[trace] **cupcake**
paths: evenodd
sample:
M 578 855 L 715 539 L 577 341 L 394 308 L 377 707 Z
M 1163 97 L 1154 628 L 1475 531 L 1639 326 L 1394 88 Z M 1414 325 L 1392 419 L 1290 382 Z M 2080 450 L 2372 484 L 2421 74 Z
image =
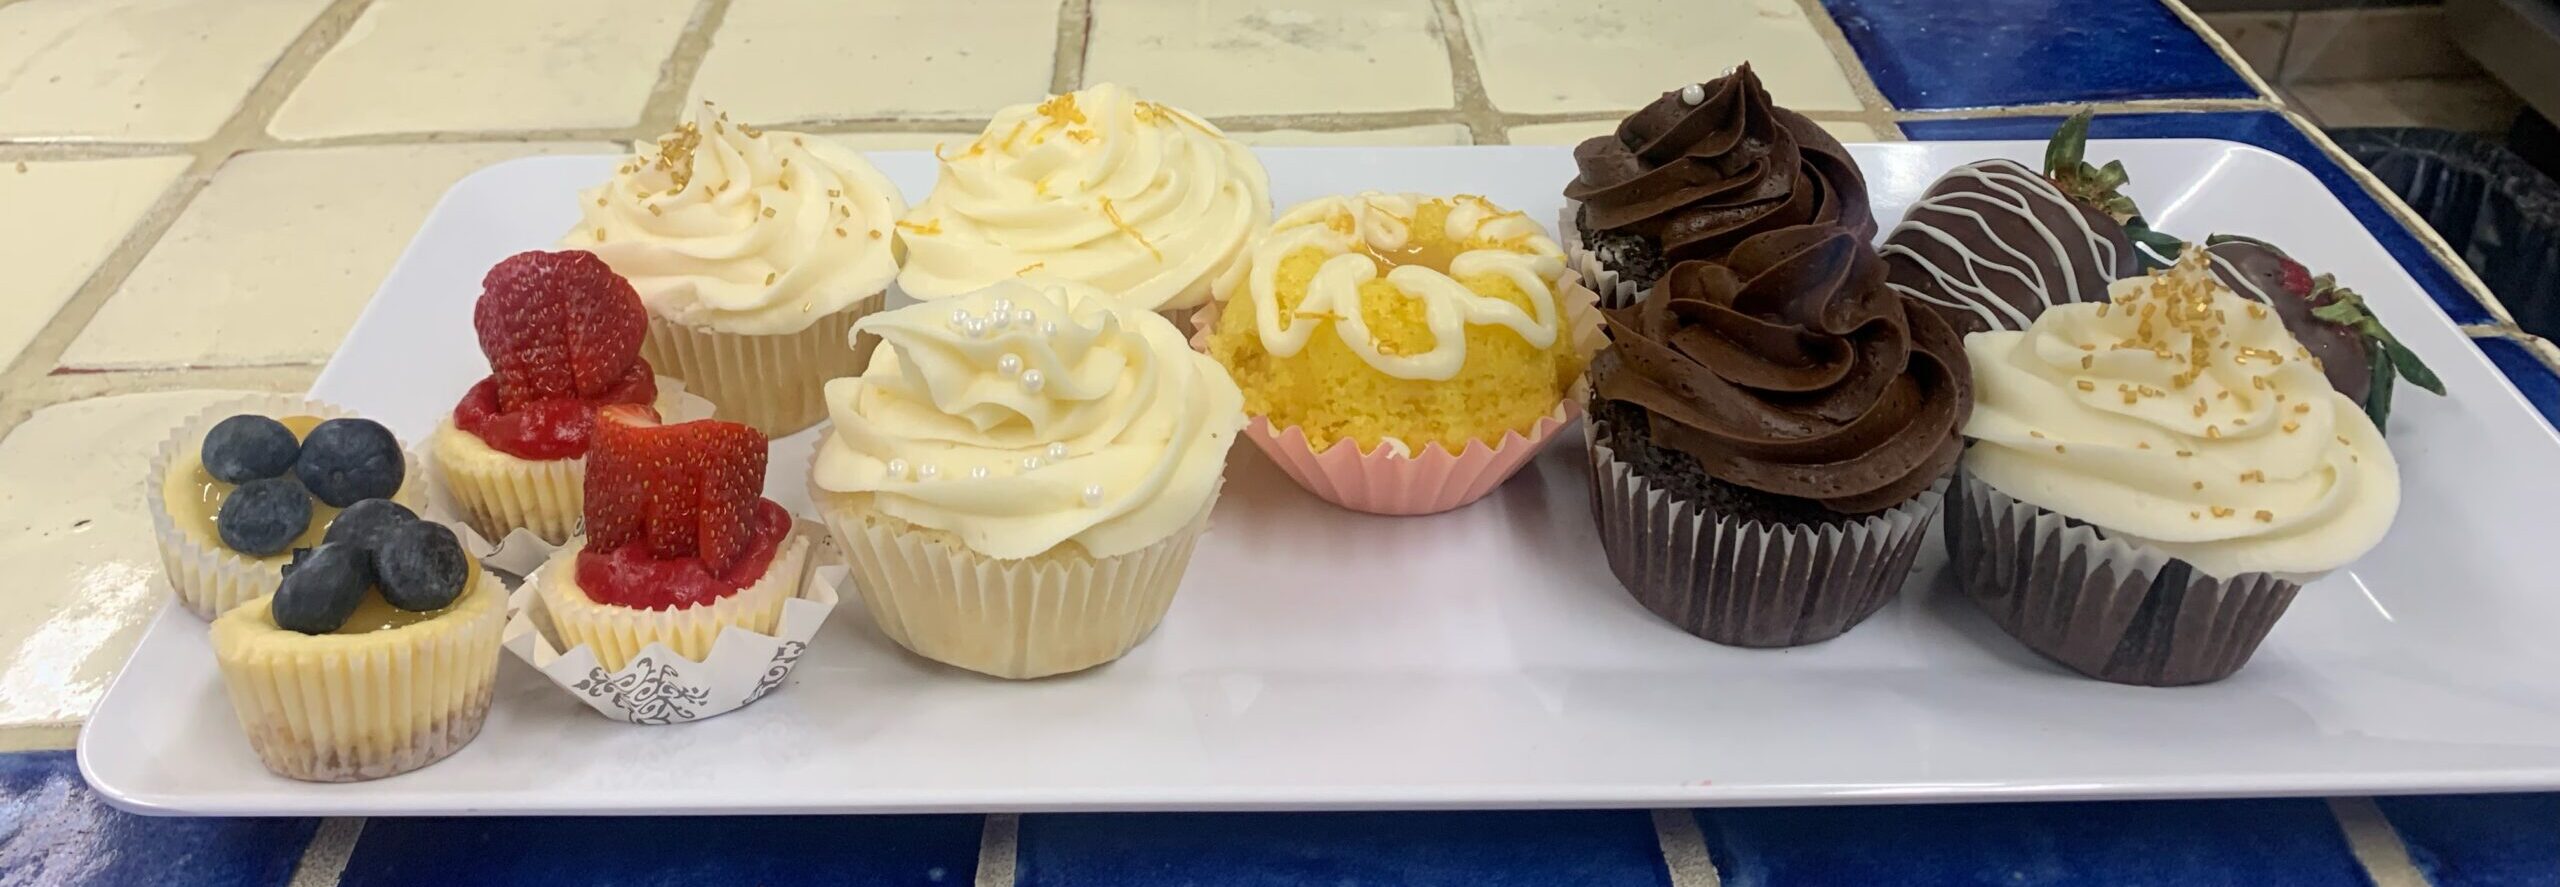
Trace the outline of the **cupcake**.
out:
M 604 672 L 619 672 L 653 643 L 686 660 L 703 661 L 724 630 L 733 627 L 764 635 L 773 634 L 787 602 L 800 594 L 811 547 L 782 506 L 761 496 L 769 452 L 766 438 L 747 425 L 710 419 L 661 426 L 647 409 L 618 404 L 599 410 L 584 486 L 585 535 L 560 550 L 530 578 L 562 649 L 590 646 Z
M 1247 148 L 1188 112 L 1140 99 L 1129 89 L 1106 84 L 999 111 L 976 141 L 943 156 L 937 186 L 898 226 L 910 258 L 897 278 L 903 291 L 923 301 L 963 296 L 1009 279 L 1059 280 L 1092 286 L 1135 308 L 1167 312 L 1179 323 L 1209 297 L 1213 281 L 1238 257 L 1250 237 L 1268 224 L 1272 209 L 1264 168 Z
M 473 323 L 492 373 L 471 387 L 428 439 L 428 457 L 464 521 L 483 539 L 496 542 L 521 527 L 555 546 L 568 541 L 581 516 L 585 460 L 599 407 L 622 403 L 672 411 L 676 385 L 661 386 L 640 351 L 647 315 L 629 284 L 589 252 L 524 252 L 499 263 L 485 276 Z
M 921 656 L 993 676 L 1024 679 L 1076 671 L 1116 660 L 1151 633 L 1166 612 L 1219 492 L 1225 457 L 1242 423 L 1241 396 L 1222 369 L 1189 348 L 1171 321 L 1078 284 L 1006 282 L 970 295 L 878 314 L 857 325 L 885 341 L 862 376 L 829 383 L 834 425 L 812 464 L 812 498 L 849 562 L 868 612 L 886 636 Z
M 1720 262 L 1683 262 L 1666 273 L 1637 306 L 1609 311 L 1610 346 L 1595 360 L 1590 448 L 1595 513 L 1607 558 L 1620 583 L 1651 611 L 1694 635 L 1731 646 L 1780 647 L 1820 642 L 1847 631 L 1885 605 L 1901 587 L 1962 449 L 1957 433 L 1972 406 L 1964 350 L 1945 323 L 1886 288 L 1884 267 L 1864 238 L 1845 226 L 1807 225 L 1752 235 Z
M 808 427 L 826 414 L 820 391 L 824 380 L 861 371 L 861 356 L 842 347 L 854 320 L 882 306 L 886 288 L 897 274 L 899 252 L 891 227 L 907 208 L 894 185 L 857 152 L 821 137 L 735 125 L 704 103 L 679 127 L 622 164 L 610 181 L 580 193 L 581 223 L 563 238 L 564 247 L 592 252 L 630 283 L 648 310 L 642 353 L 651 365 L 718 405 L 718 416 L 778 437 Z
M 262 764 L 278 775 L 305 781 L 346 782 L 380 778 L 416 770 L 451 755 L 478 735 L 490 706 L 506 605 L 505 587 L 468 556 L 452 529 L 385 509 L 359 533 L 332 532 L 329 540 L 296 551 L 273 594 L 234 607 L 214 621 L 209 638 L 234 710 Z
M 1600 338 L 1591 296 L 1565 268 L 1559 249 L 1535 222 L 1470 194 L 1449 198 L 1372 192 L 1312 201 L 1289 209 L 1219 285 L 1213 319 L 1203 324 L 1204 348 L 1231 373 L 1244 392 L 1249 436 L 1305 488 L 1342 507 L 1373 513 L 1410 515 L 1443 512 L 1476 501 L 1520 468 L 1581 405 L 1570 396 Z
M 2022 331 L 1986 331 L 1965 339 L 1979 400 L 1962 433 L 1973 442 L 1963 460 L 1947 539 L 1957 583 L 2008 633 L 2039 653 L 2093 678 L 2125 684 L 2176 685 L 2217 681 L 2241 668 L 2307 580 L 2352 562 L 2384 538 L 2400 501 L 2396 463 L 2373 422 L 2327 381 L 2317 361 L 2269 308 L 2238 297 L 2217 281 L 2200 249 L 2164 272 L 2115 283 L 2111 302 L 2055 305 Z
M 1876 232 L 1863 177 L 1844 147 L 1809 118 L 1775 105 L 1748 63 L 1718 79 L 1668 92 L 1622 122 L 1614 133 L 1585 140 L 1574 151 L 1578 174 L 1563 192 L 1568 201 L 1562 225 L 1575 266 L 1610 308 L 1631 305 L 1673 265 L 1688 260 L 1718 261 L 1752 235 L 1810 223 L 1842 227 L 1864 241 Z
M 271 395 L 212 408 L 189 419 L 164 443 L 151 461 L 147 501 L 167 577 L 182 606 L 207 621 L 251 600 L 274 592 L 292 551 L 319 545 L 343 509 L 374 499 L 393 499 L 404 512 L 422 506 L 423 495 L 396 437 L 385 427 L 337 408 L 291 396 Z

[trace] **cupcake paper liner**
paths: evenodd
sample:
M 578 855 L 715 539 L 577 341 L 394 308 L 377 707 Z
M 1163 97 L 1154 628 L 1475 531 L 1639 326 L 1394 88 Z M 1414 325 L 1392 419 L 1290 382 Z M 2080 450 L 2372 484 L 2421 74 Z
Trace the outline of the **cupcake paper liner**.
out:
M 846 574 L 824 541 L 824 528 L 805 521 L 795 528 L 792 544 L 801 551 L 798 572 L 786 578 L 780 554 L 766 580 L 786 579 L 796 592 L 780 601 L 777 617 L 765 631 L 734 623 L 717 627 L 704 655 L 689 658 L 664 642 L 645 643 L 618 668 L 607 668 L 593 645 L 564 642 L 542 589 L 547 577 L 538 573 L 514 592 L 504 636 L 505 648 L 593 710 L 613 720 L 642 725 L 669 725 L 703 720 L 743 708 L 782 686 L 840 600 L 838 586 Z M 574 561 L 563 558 L 561 569 L 573 569 Z
M 1673 496 L 1648 481 L 1606 445 L 1606 425 L 1594 425 L 1588 452 L 1593 474 L 1593 507 L 1607 559 L 1619 582 L 1650 611 L 1694 635 L 1717 643 L 1745 647 L 1786 647 L 1815 643 L 1841 635 L 1882 608 L 1899 592 L 1949 487 L 1945 478 L 1901 505 L 1876 514 L 1829 524 L 1774 524 L 1717 513 Z
M 461 604 L 435 619 L 394 630 L 402 639 L 394 643 L 364 643 L 365 635 L 312 637 L 309 644 L 253 642 L 275 630 L 262 616 L 268 599 L 256 598 L 217 620 L 211 632 L 217 662 L 237 717 L 263 764 L 278 775 L 305 781 L 346 782 L 383 778 L 422 768 L 454 753 L 478 735 L 491 702 L 501 629 L 505 622 L 504 585 L 486 570 L 480 570 Z
M 749 586 L 710 603 L 672 610 L 650 610 L 598 603 L 575 585 L 576 559 L 585 546 L 583 537 L 560 549 L 522 584 L 538 596 L 544 632 L 558 649 L 588 650 L 602 671 L 618 673 L 646 658 L 665 668 L 680 659 L 701 663 L 732 628 L 756 635 L 774 635 L 787 603 L 801 596 L 810 563 L 815 528 L 797 524 L 781 544 L 765 574 Z
M 199 448 L 213 426 L 234 415 L 252 413 L 270 416 L 311 415 L 326 419 L 358 417 L 351 410 L 294 395 L 259 395 L 212 406 L 186 419 L 155 452 L 148 466 L 146 499 L 166 577 L 181 604 L 200 618 L 211 621 L 232 608 L 274 592 L 281 583 L 279 564 L 241 554 L 224 547 L 217 536 L 196 534 L 179 525 L 163 493 L 168 473 Z M 409 453 L 402 486 L 392 498 L 416 511 L 424 506 L 426 484 L 421 482 L 422 461 Z
M 467 467 L 441 452 L 468 437 L 447 419 L 411 457 L 412 464 L 424 466 L 428 476 L 424 499 L 434 518 L 455 526 L 467 550 L 501 570 L 519 576 L 527 574 L 582 530 L 584 459 L 536 460 L 515 459 L 477 460 Z M 680 380 L 660 375 L 657 405 L 665 422 L 674 423 L 710 418 L 715 410 L 712 402 L 684 390 Z
M 2243 667 L 2310 576 L 2248 572 L 2226 579 L 2210 576 L 2150 545 L 2108 536 L 2098 529 L 2013 498 L 1960 469 L 1946 538 L 1953 574 L 1959 587 L 2010 635 L 2038 653 L 2089 677 L 2120 684 L 2170 686 L 2211 682 L 2227 677 Z
M 1566 254 L 1567 264 L 1596 294 L 1600 306 L 1614 310 L 1640 303 L 1650 291 L 1650 287 L 1622 279 L 1618 272 L 1605 266 L 1585 242 L 1577 221 L 1582 206 L 1580 202 L 1567 200 L 1558 221 L 1558 239 Z
M 831 379 L 859 374 L 865 367 L 877 338 L 854 341 L 849 332 L 855 321 L 884 307 L 885 292 L 864 298 L 845 309 L 824 316 L 798 332 L 775 335 L 732 334 L 673 322 L 651 313 L 641 353 L 660 372 L 681 379 L 688 388 L 717 405 L 718 418 L 753 426 L 771 438 L 780 438 L 812 426 L 827 416 L 822 387 Z
M 1025 560 L 998 560 L 960 546 L 950 537 L 875 513 L 846 495 L 815 491 L 819 510 L 852 567 L 856 588 L 875 624 L 894 642 L 926 658 L 1000 678 L 1030 679 L 1078 671 L 1117 660 L 1150 635 L 1167 611 L 1218 496 L 1213 493 L 1192 522 L 1154 545 L 1110 558 L 1093 558 L 1070 545 Z

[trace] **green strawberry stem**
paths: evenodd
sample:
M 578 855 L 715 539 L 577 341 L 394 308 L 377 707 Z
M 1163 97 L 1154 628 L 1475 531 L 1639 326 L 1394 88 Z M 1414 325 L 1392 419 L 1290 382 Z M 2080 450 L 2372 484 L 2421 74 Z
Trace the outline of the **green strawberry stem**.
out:
M 2378 427 L 2386 427 L 2394 379 L 2404 379 L 2438 396 L 2447 394 L 2443 382 L 2414 352 L 2399 341 L 2370 311 L 2363 298 L 2352 290 L 2337 285 L 2333 275 L 2323 274 L 2313 279 L 2313 298 L 2325 293 L 2334 300 L 2313 310 L 2313 317 L 2350 328 L 2366 338 L 2372 351 L 2372 383 L 2366 408 Z
M 2085 161 L 2087 137 L 2094 111 L 2085 108 L 2065 120 L 2047 144 L 2044 173 L 2064 194 L 2099 209 L 2122 223 L 2139 217 L 2139 210 L 2131 199 L 2117 190 L 2130 179 L 2121 161 L 2111 161 L 2103 166 L 2094 166 Z

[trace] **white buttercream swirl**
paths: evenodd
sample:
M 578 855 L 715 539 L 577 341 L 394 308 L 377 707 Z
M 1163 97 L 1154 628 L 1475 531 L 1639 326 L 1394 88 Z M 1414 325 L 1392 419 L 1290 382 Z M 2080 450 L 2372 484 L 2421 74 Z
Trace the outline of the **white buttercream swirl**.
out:
M 705 102 L 674 132 L 636 148 L 638 155 L 624 162 L 610 181 L 580 193 L 582 223 L 562 239 L 565 247 L 592 251 L 630 282 L 653 313 L 672 321 L 737 335 L 790 334 L 887 288 L 899 270 L 893 226 L 907 209 L 895 186 L 859 153 L 822 137 L 757 129 L 728 121 Z
M 955 534 L 972 550 L 1001 560 L 1030 557 L 1072 540 L 1098 558 L 1119 555 L 1158 542 L 1192 522 L 1218 488 L 1227 452 L 1244 422 L 1241 393 L 1221 366 L 1191 349 L 1170 321 L 1081 285 L 1006 281 L 970 295 L 868 316 L 854 326 L 884 340 L 864 375 L 828 382 L 826 392 L 835 428 L 817 452 L 812 481 L 823 491 L 871 495 L 878 511 L 910 523 Z
M 1218 284 L 1216 298 L 1227 303 L 1240 291 L 1248 293 L 1263 349 L 1281 358 L 1297 355 L 1326 324 L 1356 356 L 1382 373 L 1402 379 L 1443 380 L 1454 378 L 1466 363 L 1466 326 L 1502 326 L 1537 348 L 1550 348 L 1564 329 L 1564 308 L 1555 288 L 1564 271 L 1564 256 L 1542 227 L 1524 215 L 1469 195 L 1451 199 L 1408 194 L 1365 193 L 1312 200 L 1289 209 Z M 1381 257 L 1396 257 L 1418 247 L 1412 227 L 1422 204 L 1436 201 L 1448 205 L 1440 243 L 1485 245 L 1448 256 L 1445 271 L 1422 264 L 1393 264 L 1383 280 L 1422 305 L 1434 346 L 1415 353 L 1388 353 L 1363 316 L 1361 286 L 1380 278 Z M 1311 249 L 1326 257 L 1309 283 L 1306 294 L 1285 317 L 1280 310 L 1277 276 L 1286 258 Z M 1475 292 L 1455 278 L 1490 274 L 1505 278 L 1528 298 L 1529 310 L 1508 300 Z
M 2313 574 L 2346 565 L 2380 542 L 2396 514 L 2400 493 L 2396 463 L 2375 426 L 2354 403 L 2337 392 L 2272 311 L 2235 295 L 2215 280 L 2196 249 L 2170 271 L 2115 283 L 2111 303 L 2062 304 L 2049 308 L 2025 330 L 1977 332 L 1965 340 L 1975 379 L 1975 406 L 1962 434 L 1978 442 L 1965 455 L 1965 469 L 2012 497 L 2156 546 L 2217 578 L 2252 572 Z
M 1106 84 L 997 112 L 980 137 L 943 161 L 936 187 L 899 227 L 911 256 L 898 280 L 907 294 L 927 300 L 958 296 L 1010 278 L 1067 280 L 1094 286 L 1126 304 L 1149 310 L 1189 308 L 1206 301 L 1211 281 L 1235 259 L 1250 236 L 1267 225 L 1272 209 L 1264 168 L 1248 149 L 1189 113 L 1140 99 L 1127 88 Z

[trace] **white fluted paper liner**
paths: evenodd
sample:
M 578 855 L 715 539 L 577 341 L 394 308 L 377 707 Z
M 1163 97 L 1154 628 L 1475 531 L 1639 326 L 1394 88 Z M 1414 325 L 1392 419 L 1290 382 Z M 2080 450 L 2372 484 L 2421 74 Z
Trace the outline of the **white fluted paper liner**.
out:
M 383 778 L 419 769 L 451 755 L 478 735 L 491 702 L 501 630 L 505 620 L 504 585 L 483 568 L 451 610 L 425 621 L 395 629 L 364 634 L 306 636 L 276 628 L 267 614 L 268 598 L 248 601 L 217 619 L 209 633 L 224 683 L 238 719 L 265 767 L 280 775 L 304 781 L 345 782 Z
M 581 702 L 610 719 L 644 726 L 694 722 L 734 711 L 763 698 L 782 685 L 840 599 L 837 588 L 844 576 L 819 526 L 804 521 L 795 526 L 786 551 L 779 553 L 761 585 L 790 589 L 774 605 L 775 617 L 763 632 L 735 622 L 709 625 L 702 654 L 691 658 L 662 640 L 643 643 L 617 668 L 608 668 L 594 645 L 565 642 L 549 599 L 542 591 L 555 569 L 575 574 L 575 546 L 523 582 L 511 598 L 504 642 L 506 649 Z M 750 588 L 723 600 L 731 602 L 758 589 Z M 691 616 L 710 620 L 706 611 Z
M 853 570 L 856 588 L 875 624 L 892 640 L 920 656 L 996 677 L 1025 680 L 1078 671 L 1117 660 L 1147 637 L 1164 617 L 1218 498 L 1214 492 L 1191 523 L 1154 545 L 1109 558 L 1095 558 L 1069 543 L 1027 559 L 999 560 L 962 547 L 952 535 L 914 526 L 856 504 L 857 497 L 812 490 L 817 507 Z
M 274 592 L 281 583 L 280 567 L 283 562 L 250 557 L 229 549 L 210 531 L 200 533 L 178 525 L 164 492 L 169 472 L 177 465 L 193 463 L 204 439 L 214 425 L 234 415 L 253 413 L 276 418 L 306 414 L 326 419 L 359 417 L 354 412 L 335 405 L 292 395 L 271 394 L 246 397 L 209 407 L 185 420 L 155 452 L 148 466 L 146 496 L 157 544 L 169 583 L 183 607 L 208 622 L 235 606 Z M 425 484 L 421 480 L 422 462 L 410 453 L 401 486 L 392 499 L 415 510 L 423 506 Z
M 528 460 L 500 454 L 456 428 L 449 417 L 411 457 L 412 464 L 424 466 L 428 479 L 424 496 L 431 518 L 453 526 L 469 552 L 502 571 L 519 576 L 526 575 L 582 530 L 584 459 Z M 687 391 L 680 380 L 661 375 L 656 403 L 663 421 L 670 424 L 710 418 L 715 410 L 711 401 Z M 472 458 L 456 458 L 456 451 L 483 450 Z
M 1655 614 L 1698 637 L 1738 647 L 1783 647 L 1814 643 L 1841 635 L 1883 607 L 1902 587 L 1931 520 L 1939 513 L 1950 482 L 1944 477 L 1907 502 L 1873 515 L 1826 524 L 1775 524 L 1714 513 L 1650 483 L 1606 444 L 1608 425 L 1592 425 L 1588 452 L 1593 474 L 1593 507 L 1607 560 L 1622 586 Z
M 658 372 L 680 378 L 688 388 L 717 405 L 717 418 L 750 425 L 771 438 L 780 438 L 812 426 L 828 416 L 822 392 L 826 381 L 862 373 L 877 338 L 851 336 L 851 326 L 861 317 L 879 311 L 885 303 L 885 293 L 877 293 L 820 318 L 798 332 L 773 335 L 732 334 L 673 322 L 651 313 L 641 353 Z
M 1558 239 L 1565 252 L 1568 268 L 1580 277 L 1597 295 L 1601 307 L 1615 309 L 1627 307 L 1642 301 L 1651 288 L 1623 278 L 1616 271 L 1605 266 L 1585 241 L 1578 222 L 1582 203 L 1568 199 L 1558 221 Z

